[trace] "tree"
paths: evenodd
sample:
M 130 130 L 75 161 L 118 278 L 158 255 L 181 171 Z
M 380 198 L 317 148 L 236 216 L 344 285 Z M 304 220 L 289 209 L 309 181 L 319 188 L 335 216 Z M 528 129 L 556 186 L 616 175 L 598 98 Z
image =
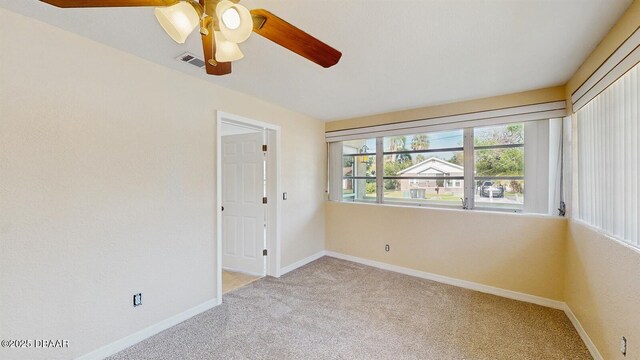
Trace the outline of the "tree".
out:
M 512 189 L 513 192 L 519 193 L 523 193 L 523 187 L 520 181 L 514 180 L 513 179 L 510 183 L 510 185 Z
M 395 136 L 390 138 L 389 149 L 389 151 L 393 152 L 398 151 L 405 151 L 406 149 L 406 136 Z M 391 157 L 392 161 L 395 162 L 398 156 L 398 154 L 392 154 Z
M 389 148 L 391 152 L 397 151 L 401 151 L 406 150 L 406 136 L 395 136 L 390 138 Z
M 411 145 L 410 145 L 412 150 L 425 150 L 429 148 L 429 140 L 427 135 L 425 134 L 420 134 L 414 136 L 411 141 Z
M 399 172 L 411 166 L 412 166 L 412 161 L 386 161 L 384 164 L 384 176 L 398 176 Z M 400 181 L 396 179 L 385 179 L 384 184 L 385 190 L 398 190 L 400 187 Z
M 509 124 L 502 127 L 493 127 L 481 132 L 477 133 L 475 137 L 475 146 L 486 146 L 502 144 L 520 144 L 524 143 L 524 129 L 523 124 Z
M 464 162 L 464 160 L 463 153 L 454 153 L 450 159 L 449 158 L 448 162 L 462 166 L 463 166 Z
M 480 176 L 521 176 L 524 172 L 524 152 L 522 147 L 517 148 L 489 149 L 477 150 L 475 154 L 476 168 L 476 174 Z M 510 124 L 503 127 L 497 127 L 476 137 L 475 142 L 476 146 L 487 146 L 507 144 L 522 144 L 524 141 L 524 129 L 522 124 Z M 522 187 L 517 183 L 511 182 L 512 188 L 515 192 L 522 192 Z
M 506 149 L 489 149 L 476 151 L 476 171 L 478 176 L 518 176 L 524 174 L 524 153 L 521 148 L 508 148 Z
M 365 186 L 365 190 L 366 194 L 374 194 L 376 191 L 376 185 L 375 183 L 367 182 Z
M 413 161 L 411 155 L 409 154 L 397 154 L 396 162 L 401 163 L 407 163 L 411 165 Z

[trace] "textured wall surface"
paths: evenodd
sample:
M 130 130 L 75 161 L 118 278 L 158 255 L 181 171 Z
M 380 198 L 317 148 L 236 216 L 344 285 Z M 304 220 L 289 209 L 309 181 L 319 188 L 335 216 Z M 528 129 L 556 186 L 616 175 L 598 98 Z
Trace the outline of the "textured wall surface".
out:
M 454 278 L 556 300 L 562 300 L 564 283 L 565 219 L 539 216 L 456 210 L 444 210 L 404 207 L 326 202 L 327 239 L 326 246 L 327 250 Z M 391 252 L 384 251 L 385 244 L 390 244 Z
M 597 231 L 579 222 L 570 221 L 567 254 L 565 300 L 595 344 L 604 359 L 640 359 L 640 282 L 637 277 L 640 272 L 640 252 Z M 622 335 L 628 339 L 628 348 L 627 357 L 623 357 L 619 350 Z
M 216 109 L 282 126 L 282 190 L 288 192 L 290 200 L 283 202 L 283 267 L 324 249 L 324 194 L 326 179 L 324 123 L 160 66 L 31 19 L 0 9 L 0 339 L 68 339 L 69 349 L 33 350 L 0 349 L 0 359 L 75 358 L 212 299 L 215 295 L 215 153 Z M 132 293 L 143 292 L 144 306 L 132 308 Z

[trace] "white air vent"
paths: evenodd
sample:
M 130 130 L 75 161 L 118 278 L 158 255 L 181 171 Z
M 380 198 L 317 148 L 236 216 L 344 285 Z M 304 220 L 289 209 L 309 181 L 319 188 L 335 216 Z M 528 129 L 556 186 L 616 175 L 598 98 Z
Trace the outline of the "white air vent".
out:
M 199 68 L 203 68 L 205 67 L 205 63 L 202 59 L 198 58 L 194 55 L 188 52 L 185 52 L 185 53 L 177 57 L 176 60 L 190 64 Z

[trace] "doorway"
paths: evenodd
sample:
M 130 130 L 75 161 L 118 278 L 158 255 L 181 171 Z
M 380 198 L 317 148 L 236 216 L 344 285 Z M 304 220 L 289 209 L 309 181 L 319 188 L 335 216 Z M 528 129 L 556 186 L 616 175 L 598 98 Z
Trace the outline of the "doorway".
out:
M 220 303 L 224 293 L 245 285 L 265 275 L 278 276 L 280 263 L 279 228 L 280 201 L 277 195 L 280 191 L 279 176 L 279 163 L 280 127 L 226 113 L 218 112 L 217 121 L 217 187 L 216 210 L 217 214 L 216 251 L 217 298 Z

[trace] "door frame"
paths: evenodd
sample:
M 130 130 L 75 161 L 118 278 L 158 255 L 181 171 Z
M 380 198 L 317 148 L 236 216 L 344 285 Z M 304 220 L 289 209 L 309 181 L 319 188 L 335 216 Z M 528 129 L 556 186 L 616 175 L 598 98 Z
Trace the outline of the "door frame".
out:
M 223 123 L 241 126 L 266 131 L 266 136 L 268 149 L 266 158 L 267 164 L 267 196 L 268 200 L 267 207 L 267 233 L 266 246 L 268 253 L 266 261 L 266 276 L 280 277 L 281 257 L 281 212 L 282 200 L 280 196 L 281 190 L 281 130 L 280 126 L 267 123 L 220 111 L 216 111 L 216 198 L 215 202 L 216 224 L 215 248 L 216 254 L 216 298 L 219 305 L 222 301 L 222 214 L 221 210 L 222 204 L 222 139 L 221 129 Z

